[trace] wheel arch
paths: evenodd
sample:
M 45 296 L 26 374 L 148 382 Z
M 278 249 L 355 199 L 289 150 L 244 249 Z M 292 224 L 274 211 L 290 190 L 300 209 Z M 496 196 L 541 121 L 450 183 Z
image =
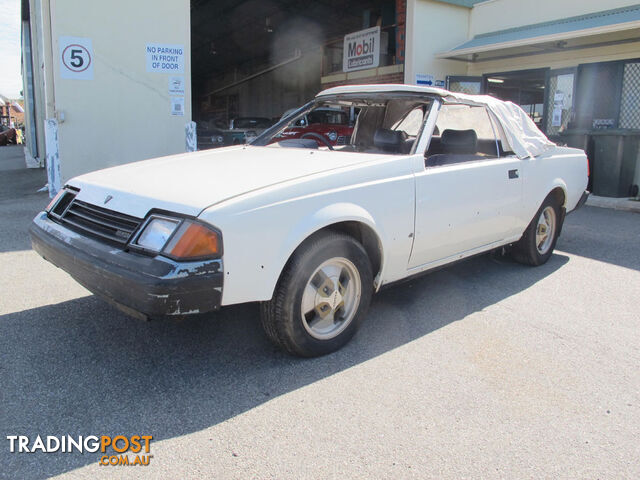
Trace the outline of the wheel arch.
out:
M 341 203 L 324 207 L 299 223 L 292 231 L 284 243 L 279 256 L 282 260 L 276 277 L 270 286 L 272 294 L 284 270 L 297 250 L 306 242 L 315 236 L 325 231 L 336 231 L 341 232 L 352 237 L 363 246 L 371 262 L 374 281 L 377 287 L 379 277 L 382 273 L 384 264 L 384 245 L 382 232 L 369 212 L 359 205 L 345 203 Z
M 553 186 L 549 192 L 545 197 L 545 199 L 550 196 L 554 196 L 558 203 L 561 208 L 566 208 L 567 198 L 567 188 L 565 183 L 561 180 L 555 180 Z

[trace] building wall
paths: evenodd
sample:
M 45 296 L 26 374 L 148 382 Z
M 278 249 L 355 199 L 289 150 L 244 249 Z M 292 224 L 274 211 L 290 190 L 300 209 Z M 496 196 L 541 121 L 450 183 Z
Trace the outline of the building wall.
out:
M 185 123 L 191 121 L 190 52 L 190 15 L 189 0 L 178 0 L 171 2 L 158 2 L 151 0 L 96 2 L 79 3 L 74 0 L 50 0 L 51 35 L 47 37 L 45 30 L 40 46 L 46 51 L 50 49 L 52 82 L 47 80 L 47 66 L 45 60 L 45 91 L 53 85 L 53 112 L 50 107 L 45 109 L 48 119 L 55 115 L 59 120 L 58 138 L 62 181 L 88 171 L 138 160 L 185 151 Z M 185 116 L 170 116 L 169 73 L 146 72 L 145 48 L 148 43 L 179 44 L 184 46 Z M 94 80 L 65 79 L 61 77 L 59 53 L 59 36 L 91 37 L 94 54 Z
M 433 75 L 435 80 L 445 80 L 447 75 L 465 75 L 467 67 L 465 63 L 456 61 L 438 59 L 434 56 L 466 41 L 469 35 L 468 29 L 470 9 L 431 0 L 407 0 L 407 38 L 404 82 L 410 84 L 416 84 L 416 74 L 428 74 Z
M 476 4 L 470 12 L 469 38 L 479 34 L 496 31 L 581 15 L 638 4 L 637 0 L 509 0 L 489 0 L 482 3 Z M 453 48 L 457 44 L 453 44 L 448 48 Z

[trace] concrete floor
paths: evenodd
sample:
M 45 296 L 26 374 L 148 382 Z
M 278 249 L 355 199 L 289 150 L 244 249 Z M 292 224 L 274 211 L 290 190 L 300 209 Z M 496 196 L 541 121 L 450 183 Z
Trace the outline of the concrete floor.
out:
M 261 333 L 255 304 L 226 308 L 221 313 L 180 322 L 143 323 L 126 317 L 99 300 L 31 251 L 26 234 L 30 220 L 49 200 L 34 191 L 44 184 L 44 171 L 22 169 L 19 148 L 0 147 L 0 478 L 141 478 L 587 478 L 640 478 L 640 214 L 587 207 L 568 217 L 555 255 L 541 268 L 528 268 L 496 256 L 483 256 L 387 290 L 375 297 L 368 319 L 352 343 L 336 354 L 313 360 L 294 359 L 274 349 Z M 153 435 L 150 467 L 99 467 L 99 454 L 10 454 L 6 435 Z

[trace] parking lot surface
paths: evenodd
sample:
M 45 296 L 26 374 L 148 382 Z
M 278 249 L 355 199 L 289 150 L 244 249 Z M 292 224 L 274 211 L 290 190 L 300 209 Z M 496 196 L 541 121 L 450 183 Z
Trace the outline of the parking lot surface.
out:
M 640 214 L 588 207 L 568 216 L 554 256 L 541 268 L 524 267 L 498 255 L 484 255 L 378 293 L 362 330 L 346 348 L 330 356 L 308 360 L 291 357 L 273 348 L 260 330 L 257 305 L 231 306 L 216 314 L 181 321 L 143 322 L 126 317 L 88 292 L 31 250 L 26 232 L 32 217 L 48 203 L 47 194 L 35 192 L 46 182 L 43 170 L 24 170 L 19 147 L 1 147 L 0 154 L 0 478 L 9 478 L 280 478 L 640 478 Z M 10 453 L 6 435 L 121 435 L 153 435 L 150 466 L 100 466 L 98 453 Z

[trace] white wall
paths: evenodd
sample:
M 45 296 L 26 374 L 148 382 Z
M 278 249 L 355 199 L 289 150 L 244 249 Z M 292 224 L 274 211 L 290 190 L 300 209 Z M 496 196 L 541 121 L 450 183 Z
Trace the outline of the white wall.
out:
M 470 9 L 430 0 L 407 0 L 406 50 L 405 57 L 405 83 L 416 84 L 415 73 L 434 75 L 435 80 L 445 80 L 447 75 L 465 75 L 467 67 L 464 62 L 437 59 L 434 55 L 448 50 L 468 40 L 468 26 Z
M 506 0 L 490 0 L 475 5 L 471 12 L 469 38 L 479 34 L 550 21 L 638 4 L 638 0 Z
M 128 162 L 185 151 L 185 123 L 191 121 L 190 0 L 175 0 L 167 3 L 149 0 L 94 2 L 79 2 L 75 0 L 51 0 L 51 53 L 53 72 L 55 115 L 64 114 L 64 122 L 59 124 L 59 148 L 62 182 L 80 173 Z M 146 72 L 145 46 L 149 43 L 181 44 L 185 51 L 185 116 L 170 116 L 170 96 L 168 92 L 168 73 Z M 94 53 L 94 80 L 65 79 L 60 76 L 59 36 L 91 37 Z

